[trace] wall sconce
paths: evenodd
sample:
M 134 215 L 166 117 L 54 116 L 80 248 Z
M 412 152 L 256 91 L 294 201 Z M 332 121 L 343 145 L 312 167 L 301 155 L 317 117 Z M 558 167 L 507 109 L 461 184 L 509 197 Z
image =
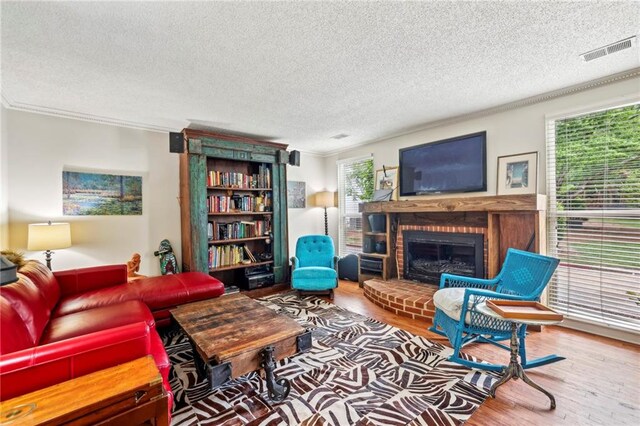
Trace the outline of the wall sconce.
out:
M 33 251 L 44 250 L 47 267 L 51 270 L 51 260 L 52 250 L 71 247 L 70 223 L 53 223 L 50 221 L 47 223 L 29 224 L 28 231 L 28 249 Z

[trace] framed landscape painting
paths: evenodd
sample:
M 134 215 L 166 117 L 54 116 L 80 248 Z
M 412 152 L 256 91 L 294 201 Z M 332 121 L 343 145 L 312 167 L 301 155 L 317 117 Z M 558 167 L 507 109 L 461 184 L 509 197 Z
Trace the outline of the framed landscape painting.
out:
M 89 215 L 142 215 L 142 176 L 132 176 L 63 171 L 63 214 L 72 216 Z
M 537 193 L 537 166 L 538 152 L 530 152 L 521 154 L 498 157 L 497 195 L 532 194 Z

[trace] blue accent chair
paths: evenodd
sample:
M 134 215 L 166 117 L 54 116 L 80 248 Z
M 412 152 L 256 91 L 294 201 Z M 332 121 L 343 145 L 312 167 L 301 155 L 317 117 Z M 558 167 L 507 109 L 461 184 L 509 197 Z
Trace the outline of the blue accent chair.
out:
M 431 331 L 447 337 L 454 350 L 449 359 L 469 367 L 495 371 L 501 371 L 505 366 L 495 364 L 475 362 L 460 356 L 460 349 L 471 342 L 484 342 L 493 344 L 509 351 L 509 346 L 498 342 L 510 339 L 511 333 L 511 322 L 500 320 L 483 314 L 476 310 L 477 305 L 489 299 L 532 301 L 538 301 L 559 263 L 558 259 L 537 254 L 509 248 L 501 271 L 495 278 L 487 280 L 447 274 L 441 276 L 440 288 L 433 297 L 436 308 Z M 536 367 L 565 359 L 556 355 L 549 355 L 527 362 L 525 345 L 526 325 L 521 325 L 518 330 L 520 359 L 523 369 Z
M 291 257 L 292 267 L 292 275 L 291 284 L 293 289 L 298 290 L 299 293 L 305 292 L 310 293 L 328 293 L 331 299 L 333 299 L 333 290 L 338 286 L 338 277 L 337 266 L 338 258 L 335 254 L 333 241 L 330 236 L 322 235 L 309 235 L 298 238 L 296 245 L 296 255 Z

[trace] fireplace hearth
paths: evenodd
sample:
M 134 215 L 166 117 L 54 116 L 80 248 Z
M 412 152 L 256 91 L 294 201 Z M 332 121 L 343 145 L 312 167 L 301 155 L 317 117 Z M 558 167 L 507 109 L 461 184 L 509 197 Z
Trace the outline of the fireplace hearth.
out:
M 446 273 L 480 278 L 484 278 L 484 236 L 480 234 L 440 232 L 435 232 L 416 230 L 403 230 L 403 251 L 405 258 L 403 271 L 405 279 L 431 284 L 439 284 L 441 274 Z

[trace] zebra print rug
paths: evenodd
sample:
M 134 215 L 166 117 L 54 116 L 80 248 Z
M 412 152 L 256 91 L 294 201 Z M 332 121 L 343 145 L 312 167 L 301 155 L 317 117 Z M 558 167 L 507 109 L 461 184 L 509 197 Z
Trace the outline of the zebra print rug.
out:
M 214 391 L 209 390 L 207 382 L 196 375 L 190 344 L 181 331 L 174 329 L 164 330 L 162 337 L 173 367 L 170 379 L 176 397 L 172 425 L 210 425 L 223 426 L 242 425 L 259 426 L 302 425 L 308 426 L 349 425 L 367 426 L 378 425 L 458 425 L 464 423 L 487 397 L 490 387 L 497 379 L 493 373 L 470 369 L 446 360 L 452 349 L 367 317 L 346 310 L 315 297 L 298 298 L 293 292 L 258 299 L 266 306 L 293 318 L 303 326 L 313 330 L 313 346 L 311 350 L 279 362 L 275 376 L 291 380 L 291 393 L 283 402 L 275 404 L 266 399 L 266 384 L 257 373 L 251 373 L 229 382 Z

